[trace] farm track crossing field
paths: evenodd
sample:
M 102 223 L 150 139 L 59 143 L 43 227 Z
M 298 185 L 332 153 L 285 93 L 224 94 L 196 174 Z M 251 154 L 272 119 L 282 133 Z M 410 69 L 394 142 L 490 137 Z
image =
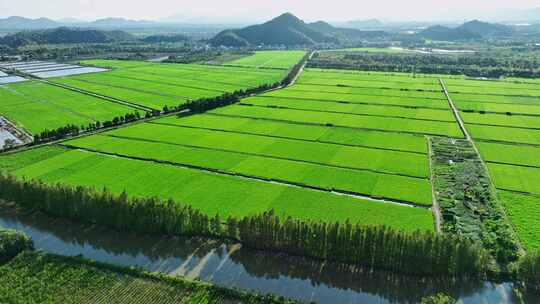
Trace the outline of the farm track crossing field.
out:
M 520 194 L 504 191 L 498 191 L 498 195 L 500 200 L 503 204 L 508 214 L 521 242 L 527 250 L 532 251 L 540 249 L 540 197 Z
M 205 114 L 180 118 L 174 117 L 169 117 L 160 119 L 153 122 L 153 124 L 158 124 L 218 130 L 243 134 L 263 135 L 265 136 L 333 144 L 342 145 L 367 147 L 427 154 L 427 144 L 425 138 L 421 136 L 373 131 L 366 131 L 335 128 L 324 126 L 314 126 L 284 123 L 246 118 L 238 118 Z
M 420 134 L 459 137 L 463 136 L 457 124 L 453 122 L 441 122 L 387 117 L 363 116 L 322 112 L 314 112 L 290 109 L 277 109 L 237 105 L 227 107 L 213 110 L 209 113 L 239 117 L 252 118 L 300 123 L 305 124 L 328 125 L 343 127 L 363 129 L 372 129 L 385 131 L 419 133 Z
M 105 187 L 116 193 L 124 191 L 135 197 L 155 196 L 165 199 L 172 198 L 181 203 L 189 204 L 207 214 L 214 215 L 218 213 L 223 217 L 233 216 L 239 217 L 251 214 L 257 214 L 272 209 L 280 216 L 288 216 L 308 220 L 343 221 L 347 219 L 370 225 L 385 225 L 410 231 L 415 229 L 432 230 L 431 212 L 427 209 L 407 207 L 390 203 L 384 203 L 365 200 L 324 192 L 246 179 L 197 170 L 144 161 L 74 150 L 66 150 L 65 152 L 29 165 L 22 152 L 21 156 L 23 160 L 20 168 L 11 172 L 21 177 L 36 178 L 49 183 L 59 182 L 74 185 L 94 186 L 98 189 Z
M 287 69 L 299 63 L 302 58 L 306 55 L 306 51 L 256 51 L 255 54 L 248 56 L 232 61 L 225 63 L 225 65 L 244 66 L 262 68 L 276 68 Z
M 177 106 L 185 103 L 190 100 L 219 96 L 227 92 L 231 93 L 238 90 L 256 87 L 266 84 L 271 84 L 281 81 L 287 72 L 283 70 L 260 70 L 252 68 L 242 68 L 218 66 L 171 64 L 164 64 L 131 62 L 101 61 L 83 62 L 105 66 L 118 67 L 110 72 L 52 79 L 54 82 L 137 104 L 155 109 L 161 109 L 165 106 Z
M 270 107 L 280 107 L 299 110 L 328 112 L 348 114 L 379 116 L 409 118 L 454 122 L 455 118 L 450 110 L 441 110 L 417 108 L 392 107 L 377 105 L 372 105 L 332 102 L 328 102 L 315 100 L 259 97 L 251 97 L 242 100 L 242 104 Z
M 111 120 L 116 116 L 123 116 L 128 113 L 132 113 L 136 110 L 133 108 L 102 99 L 61 88 L 38 81 L 28 81 L 30 82 L 0 86 L 0 114 L 14 121 L 15 123 L 33 133 L 39 133 L 47 129 L 55 129 L 69 124 L 73 124 L 77 126 L 84 126 L 97 121 L 102 121 Z

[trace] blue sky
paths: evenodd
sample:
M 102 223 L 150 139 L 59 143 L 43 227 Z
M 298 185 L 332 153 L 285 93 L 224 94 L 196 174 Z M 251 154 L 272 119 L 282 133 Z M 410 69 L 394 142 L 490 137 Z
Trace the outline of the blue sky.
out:
M 256 20 L 265 19 L 289 11 L 309 21 L 321 19 L 333 21 L 379 18 L 389 20 L 422 20 L 463 19 L 492 14 L 503 11 L 524 9 L 540 7 L 540 2 L 536 0 L 384 0 L 335 0 L 329 1 L 311 0 L 176 0 L 48 0 L 0 0 L 0 17 L 15 15 L 30 17 L 70 18 L 93 19 L 113 16 L 134 19 L 146 19 L 155 20 L 173 15 L 216 17 L 235 17 Z

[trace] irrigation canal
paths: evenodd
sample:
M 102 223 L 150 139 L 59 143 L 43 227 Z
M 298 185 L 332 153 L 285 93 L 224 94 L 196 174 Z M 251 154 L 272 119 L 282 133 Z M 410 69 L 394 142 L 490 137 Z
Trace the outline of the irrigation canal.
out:
M 80 255 L 98 261 L 127 266 L 137 266 L 150 271 L 157 271 L 172 275 L 178 275 L 210 282 L 221 286 L 253 290 L 262 293 L 271 293 L 304 301 L 313 301 L 319 303 L 418 303 L 422 297 L 439 292 L 445 292 L 461 300 L 463 304 L 498 303 L 540 303 L 540 295 L 525 294 L 514 289 L 512 283 L 470 282 L 449 282 L 445 280 L 412 278 L 377 272 L 368 272 L 341 265 L 325 263 L 286 255 L 265 253 L 246 248 L 238 244 L 227 244 L 216 240 L 147 236 L 115 231 L 105 228 L 79 224 L 61 219 L 52 218 L 42 214 L 23 214 L 12 208 L 2 205 L 0 209 L 0 227 L 15 229 L 25 233 L 33 239 L 38 250 L 64 255 Z

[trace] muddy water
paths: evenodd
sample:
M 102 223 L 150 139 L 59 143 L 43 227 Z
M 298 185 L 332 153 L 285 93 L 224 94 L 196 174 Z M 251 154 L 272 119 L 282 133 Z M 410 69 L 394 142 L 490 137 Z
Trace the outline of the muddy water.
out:
M 263 293 L 271 293 L 305 301 L 314 301 L 320 303 L 416 303 L 424 296 L 439 292 L 446 292 L 465 303 L 540 303 L 540 297 L 533 295 L 523 295 L 513 289 L 510 283 L 497 284 L 488 282 L 452 282 L 434 279 L 423 280 L 416 278 L 369 272 L 334 264 L 327 264 L 311 260 L 283 255 L 269 254 L 249 249 L 237 244 L 227 244 L 213 240 L 147 236 L 128 233 L 51 218 L 41 214 L 24 215 L 5 208 L 0 210 L 0 227 L 11 228 L 21 231 L 33 238 L 37 249 L 63 255 L 80 255 L 98 261 L 128 266 L 138 266 L 150 271 L 157 271 L 169 274 L 201 279 L 221 286 L 248 289 Z

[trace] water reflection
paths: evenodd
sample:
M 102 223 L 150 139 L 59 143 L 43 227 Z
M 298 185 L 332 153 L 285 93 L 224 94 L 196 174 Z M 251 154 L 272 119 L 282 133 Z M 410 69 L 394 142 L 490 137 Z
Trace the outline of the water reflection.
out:
M 424 296 L 443 291 L 461 299 L 462 303 L 540 303 L 540 297 L 530 294 L 522 295 L 513 289 L 511 284 L 495 284 L 487 282 L 452 281 L 440 279 L 423 279 L 399 276 L 381 272 L 373 272 L 348 266 L 277 254 L 270 254 L 245 248 L 240 245 L 205 239 L 147 236 L 121 232 L 94 226 L 76 224 L 68 221 L 48 217 L 38 213 L 27 215 L 8 207 L 0 206 L 0 226 L 20 230 L 32 237 L 37 248 L 49 252 L 66 255 L 80 255 L 99 261 L 128 266 L 134 265 L 148 270 L 200 279 L 223 286 L 254 290 L 266 293 L 272 293 L 305 301 L 314 301 L 320 303 L 416 303 Z

